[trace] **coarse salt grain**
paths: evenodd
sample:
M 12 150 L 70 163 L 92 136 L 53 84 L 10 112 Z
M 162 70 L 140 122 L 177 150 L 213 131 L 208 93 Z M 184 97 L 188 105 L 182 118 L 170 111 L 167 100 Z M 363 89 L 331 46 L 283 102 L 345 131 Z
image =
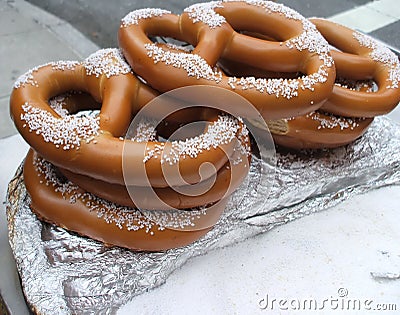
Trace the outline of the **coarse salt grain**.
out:
M 156 123 L 153 121 L 143 120 L 138 123 L 138 124 L 135 130 L 134 129 L 134 133 L 131 137 L 131 141 L 141 142 L 154 141 L 156 140 L 157 136 L 155 127 Z
M 172 43 L 168 43 L 168 41 L 165 45 L 169 48 L 189 53 L 192 52 L 193 48 L 191 45 L 187 45 L 183 46 Z
M 225 116 L 219 116 L 216 121 L 208 125 L 207 130 L 204 134 L 183 140 L 168 142 L 168 149 L 166 146 L 167 143 L 160 143 L 155 145 L 153 149 L 148 149 L 143 161 L 145 163 L 152 158 L 156 158 L 161 157 L 161 164 L 168 163 L 169 165 L 173 165 L 177 163 L 182 159 L 191 158 L 195 158 L 200 154 L 213 148 L 214 149 L 221 145 L 231 143 L 234 139 L 238 139 L 241 143 L 245 141 L 248 135 L 242 134 L 242 138 L 237 138 L 237 134 L 239 130 L 239 126 L 238 121 L 232 117 L 224 115 Z M 249 150 L 246 150 L 248 155 Z
M 58 61 L 54 62 L 50 62 L 39 66 L 37 66 L 29 70 L 18 78 L 14 84 L 14 88 L 18 89 L 19 88 L 25 85 L 30 85 L 38 87 L 38 83 L 37 82 L 34 78 L 34 73 L 38 71 L 39 69 L 44 67 L 47 66 L 51 66 L 53 70 L 58 70 L 62 71 L 67 70 L 74 70 L 76 66 L 80 64 L 78 61 Z
M 106 49 L 102 49 L 97 51 L 88 57 L 83 63 L 86 70 L 86 75 L 94 75 L 98 77 L 105 74 L 108 79 L 112 76 L 127 74 L 133 71 L 127 62 L 126 62 L 120 49 L 112 48 L 108 48 Z
M 88 211 L 97 213 L 97 217 L 104 220 L 109 224 L 115 224 L 120 230 L 125 228 L 129 231 L 136 231 L 143 230 L 150 235 L 154 235 L 157 231 L 161 231 L 167 228 L 177 229 L 195 226 L 195 221 L 208 213 L 206 207 L 201 207 L 188 211 L 165 211 L 141 210 L 117 205 L 113 203 L 98 197 L 88 192 L 84 192 L 76 185 L 59 175 L 52 164 L 35 154 L 34 157 L 34 165 L 39 174 L 43 177 L 42 184 L 53 187 L 55 192 L 60 193 L 63 198 L 72 204 L 80 201 L 87 206 Z
M 369 36 L 356 31 L 353 33 L 353 37 L 358 41 L 361 46 L 371 49 L 369 55 L 373 60 L 382 64 L 389 69 L 389 78 L 390 84 L 388 88 L 396 89 L 399 88 L 400 76 L 400 63 L 398 58 L 389 48 L 373 39 L 373 38 Z
M 96 118 L 88 116 L 79 116 L 71 115 L 61 118 L 57 118 L 50 114 L 48 111 L 31 106 L 27 101 L 26 103 L 22 105 L 22 110 L 25 112 L 21 115 L 20 119 L 26 123 L 24 127 L 29 129 L 30 132 L 34 132 L 38 135 L 41 135 L 45 142 L 53 143 L 57 147 L 67 150 L 74 148 L 78 149 L 82 141 L 88 142 L 92 141 L 94 137 L 98 135 L 99 131 L 99 118 Z
M 148 57 L 152 58 L 155 64 L 160 62 L 173 67 L 182 69 L 186 72 L 189 77 L 194 77 L 197 79 L 204 79 L 217 82 L 218 84 L 222 79 L 222 73 L 219 71 L 214 71 L 210 66 L 203 58 L 196 54 L 185 53 L 185 52 L 178 53 L 164 50 L 163 48 L 158 46 L 155 44 L 146 43 L 145 46 L 147 53 Z
M 170 11 L 156 8 L 143 8 L 145 9 L 141 9 L 133 11 L 126 15 L 121 21 L 121 27 L 127 27 L 131 25 L 137 25 L 140 19 L 144 19 L 165 15 L 163 14 L 168 14 L 172 13 Z
M 184 13 L 185 11 L 194 23 L 202 22 L 212 28 L 220 27 L 224 23 L 226 23 L 226 19 L 220 15 L 215 12 L 215 8 L 222 8 L 222 2 L 218 1 L 213 1 L 205 3 L 198 3 L 190 6 L 184 9 Z
M 313 120 L 319 122 L 319 127 L 318 125 L 317 129 L 333 129 L 337 127 L 339 127 L 341 131 L 342 130 L 348 129 L 353 130 L 358 127 L 360 126 L 358 122 L 364 120 L 364 118 L 350 118 L 332 115 L 334 114 L 324 113 L 325 117 L 322 114 L 318 112 L 312 112 L 306 115 L 309 117 Z M 328 118 L 326 118 L 327 115 Z
M 66 95 L 59 95 L 49 100 L 49 106 L 59 115 L 63 118 L 70 114 L 69 113 L 67 109 L 65 108 L 66 104 Z
M 275 13 L 283 15 L 287 18 L 301 21 L 304 30 L 300 35 L 287 41 L 286 46 L 291 49 L 295 48 L 300 51 L 307 50 L 311 53 L 316 53 L 322 62 L 317 72 L 312 74 L 301 77 L 300 80 L 290 79 L 284 79 L 245 77 L 238 78 L 234 77 L 228 78 L 228 86 L 232 89 L 240 88 L 243 90 L 253 89 L 261 93 L 266 93 L 280 97 L 290 99 L 299 95 L 299 89 L 303 90 L 307 89 L 314 91 L 317 84 L 324 83 L 328 80 L 328 68 L 333 67 L 334 62 L 329 53 L 329 45 L 312 23 L 303 17 L 297 12 L 283 5 L 268 1 L 251 1 L 240 1 L 251 5 L 255 5 L 265 9 L 266 13 Z M 153 59 L 154 63 L 162 62 L 173 67 L 185 70 L 188 76 L 205 79 L 210 81 L 221 82 L 223 73 L 214 71 L 210 65 L 202 58 L 198 55 L 196 55 L 166 51 L 159 47 L 153 44 L 145 44 L 148 56 Z M 193 23 L 200 21 L 208 23 L 211 28 L 215 28 L 221 25 L 225 18 L 215 12 L 215 8 L 223 7 L 223 3 L 228 1 L 213 1 L 215 2 L 197 4 L 189 7 L 185 10 L 193 20 Z

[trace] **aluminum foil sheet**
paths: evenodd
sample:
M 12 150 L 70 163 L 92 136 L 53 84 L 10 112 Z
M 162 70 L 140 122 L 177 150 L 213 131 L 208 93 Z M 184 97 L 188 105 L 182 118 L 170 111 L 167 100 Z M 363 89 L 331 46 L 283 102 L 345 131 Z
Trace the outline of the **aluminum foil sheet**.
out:
M 123 305 L 138 295 L 164 283 L 169 275 L 191 258 L 246 239 L 305 215 L 326 209 L 356 194 L 380 187 L 400 183 L 400 126 L 385 118 L 377 118 L 366 134 L 354 144 L 337 149 L 320 152 L 286 153 L 278 152 L 273 185 L 269 182 L 260 182 L 262 172 L 271 172 L 270 166 L 254 158 L 248 180 L 232 197 L 223 216 L 214 228 L 200 240 L 186 247 L 160 252 L 149 253 L 135 252 L 115 247 L 107 247 L 100 243 L 77 235 L 38 220 L 29 208 L 30 198 L 25 189 L 20 167 L 9 185 L 7 211 L 9 230 L 9 239 L 18 268 L 27 301 L 36 314 L 113 314 Z

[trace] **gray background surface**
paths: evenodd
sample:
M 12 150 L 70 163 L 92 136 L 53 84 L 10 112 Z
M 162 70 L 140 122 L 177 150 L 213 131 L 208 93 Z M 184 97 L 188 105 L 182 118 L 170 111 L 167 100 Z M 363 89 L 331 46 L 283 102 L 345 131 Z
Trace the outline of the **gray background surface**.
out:
M 29 0 L 27 1 L 67 21 L 101 47 L 117 47 L 117 32 L 121 18 L 133 10 L 146 7 L 162 8 L 170 10 L 175 13 L 180 13 L 183 9 L 191 4 L 209 1 L 193 0 L 182 1 L 174 0 L 163 1 L 159 0 L 133 1 L 125 0 L 116 0 L 112 1 L 104 0 Z M 306 17 L 328 17 L 367 3 L 373 1 L 369 0 L 282 0 L 278 1 L 296 10 Z M 373 32 L 370 34 L 395 47 L 400 48 L 400 22 L 398 21 Z

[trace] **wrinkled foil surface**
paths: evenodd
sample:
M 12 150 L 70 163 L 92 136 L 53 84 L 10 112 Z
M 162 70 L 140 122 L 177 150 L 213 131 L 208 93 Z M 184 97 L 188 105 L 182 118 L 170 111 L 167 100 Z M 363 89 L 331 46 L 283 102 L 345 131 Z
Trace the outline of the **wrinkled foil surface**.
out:
M 201 239 L 186 247 L 153 253 L 134 252 L 116 247 L 107 247 L 100 243 L 38 220 L 29 208 L 30 198 L 24 186 L 21 165 L 10 183 L 8 191 L 7 214 L 9 230 L 9 239 L 21 279 L 24 292 L 28 303 L 35 312 L 42 314 L 113 314 L 123 305 L 138 295 L 164 283 L 169 275 L 191 258 L 246 239 L 303 216 L 329 208 L 354 195 L 380 187 L 400 183 L 400 126 L 385 118 L 377 118 L 367 133 L 352 145 L 332 150 L 296 153 L 278 152 L 274 180 L 265 182 L 265 178 L 271 178 L 271 166 L 254 158 L 248 179 L 232 197 L 221 219 L 212 230 Z

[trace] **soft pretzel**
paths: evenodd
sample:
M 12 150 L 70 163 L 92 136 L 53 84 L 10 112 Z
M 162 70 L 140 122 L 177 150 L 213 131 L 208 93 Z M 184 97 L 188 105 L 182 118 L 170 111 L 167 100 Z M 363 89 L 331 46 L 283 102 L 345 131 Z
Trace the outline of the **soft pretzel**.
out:
M 362 136 L 371 124 L 375 115 L 383 114 L 393 109 L 400 100 L 400 90 L 398 84 L 400 77 L 399 63 L 397 57 L 387 48 L 366 36 L 334 23 L 320 19 L 311 19 L 327 38 L 330 43 L 347 52 L 333 50 L 332 54 L 336 67 L 337 75 L 332 93 L 320 109 L 307 114 L 286 119 L 267 121 L 268 126 L 276 143 L 282 146 L 298 149 L 317 148 L 328 148 L 340 146 L 350 143 Z M 248 67 L 242 63 L 229 60 L 221 59 L 218 64 L 227 73 L 239 75 L 253 75 L 261 77 L 285 77 L 292 78 L 297 77 L 300 73 L 280 72 L 269 72 L 257 67 Z M 358 55 L 353 55 L 350 52 Z
M 373 118 L 349 118 L 335 115 L 318 110 L 307 114 L 287 119 L 271 120 L 267 121 L 267 126 L 259 126 L 250 119 L 248 120 L 259 128 L 264 129 L 272 134 L 275 143 L 281 146 L 296 149 L 307 149 L 330 148 L 341 146 L 352 142 L 364 134 L 372 122 Z M 278 76 L 295 77 L 299 75 L 296 73 L 283 73 L 265 72 L 261 69 L 247 66 L 240 63 L 224 60 L 220 60 L 219 65 L 227 73 L 243 75 L 247 75 L 256 74 L 262 77 L 276 77 Z M 368 93 L 373 93 L 374 85 L 373 81 L 361 81 L 337 80 L 337 85 L 352 91 L 356 91 L 362 90 Z
M 61 176 L 55 170 L 53 165 L 39 157 L 30 149 L 24 163 L 24 182 L 31 199 L 31 207 L 38 217 L 45 221 L 111 245 L 115 245 L 135 250 L 143 250 L 150 251 L 163 250 L 186 245 L 195 241 L 207 233 L 220 216 L 226 205 L 227 200 L 223 200 L 214 206 L 184 212 L 180 211 L 178 215 L 172 215 L 164 211 L 159 212 L 153 211 L 146 212 L 119 206 L 86 192 Z
M 267 123 L 276 144 L 289 148 L 298 149 L 311 149 L 332 148 L 346 145 L 354 141 L 364 134 L 372 122 L 374 118 L 347 118 L 317 111 L 305 115 L 296 117 L 292 119 L 288 119 L 275 121 L 270 121 Z
M 322 19 L 311 19 L 328 42 L 340 50 L 333 50 L 332 55 L 336 64 L 337 78 L 331 95 L 319 111 L 287 120 L 273 121 L 268 123 L 275 142 L 280 145 L 291 148 L 299 149 L 308 148 L 329 148 L 349 144 L 363 135 L 373 121 L 373 117 L 390 112 L 400 101 L 400 64 L 397 56 L 386 47 L 370 37 L 341 25 Z
M 339 85 L 334 86 L 332 95 L 328 99 L 322 106 L 322 110 L 338 115 L 349 117 L 372 117 L 385 114 L 394 109 L 400 101 L 400 90 L 399 86 L 400 76 L 400 65 L 398 57 L 386 47 L 372 38 L 339 24 L 323 19 L 314 18 L 309 20 L 315 24 L 318 30 L 331 45 L 339 50 L 334 49 L 331 53 L 336 65 L 337 77 L 355 80 L 374 80 L 377 85 L 377 90 L 372 93 L 360 90 L 351 90 Z
M 248 172 L 248 167 L 250 156 L 250 141 L 247 129 L 243 127 L 242 131 L 239 133 L 239 137 L 233 156 L 229 157 L 229 161 L 218 171 L 215 177 L 210 178 L 195 185 L 189 185 L 177 187 L 154 188 L 152 187 L 132 187 L 128 188 L 124 185 L 113 184 L 80 174 L 74 173 L 65 169 L 58 168 L 60 172 L 72 182 L 86 191 L 90 192 L 97 196 L 122 206 L 135 207 L 139 206 L 142 209 L 150 209 L 159 210 L 171 208 L 182 209 L 193 208 L 216 202 L 230 195 L 241 184 Z M 58 113 L 63 116 L 68 115 L 66 108 L 75 108 L 79 103 L 83 101 L 87 103 L 94 102 L 90 95 L 78 94 L 64 95 L 50 100 L 49 104 Z M 138 125 L 134 136 L 137 141 L 155 141 L 155 127 L 151 122 L 145 121 Z M 171 135 L 171 121 L 167 121 L 162 129 L 165 135 Z M 134 205 L 134 201 L 139 201 L 138 205 Z
M 162 210 L 171 208 L 178 209 L 187 209 L 199 207 L 208 204 L 217 202 L 224 198 L 226 198 L 239 187 L 248 173 L 249 155 L 244 155 L 235 163 L 227 162 L 217 173 L 215 178 L 211 178 L 197 184 L 197 188 L 191 185 L 176 187 L 157 188 L 145 187 L 132 187 L 128 189 L 125 185 L 112 184 L 86 176 L 70 172 L 66 170 L 60 170 L 62 174 L 72 182 L 86 191 L 90 192 L 99 197 L 122 206 L 133 207 L 150 210 Z M 138 206 L 134 203 L 138 199 Z M 159 198 L 154 198 L 154 194 Z
M 346 145 L 355 141 L 365 133 L 373 121 L 373 118 L 343 117 L 319 110 L 308 114 L 288 119 L 267 122 L 275 143 L 282 146 L 295 149 L 309 149 L 332 148 Z M 368 81 L 350 80 L 338 77 L 336 85 L 343 89 L 347 89 L 350 93 L 358 91 L 362 91 L 365 93 L 374 93 L 375 89 L 375 85 L 373 81 L 369 80 Z M 336 93 L 334 89 L 332 96 Z
M 271 132 L 275 144 L 285 147 L 295 149 L 310 149 L 333 148 L 349 144 L 353 142 L 365 133 L 373 121 L 373 118 L 344 117 L 318 110 L 307 114 L 287 119 L 273 120 L 267 121 L 267 132 Z M 373 93 L 375 84 L 371 81 L 360 81 L 338 80 L 336 84 L 342 88 L 352 91 L 365 91 L 365 93 Z M 260 69 L 244 69 L 239 65 L 234 65 L 229 62 L 229 70 L 239 72 L 247 71 L 256 72 L 260 72 Z M 253 122 L 258 128 L 264 129 L 266 126 L 258 126 Z M 263 75 L 278 75 L 271 73 L 266 73 Z M 289 76 L 295 74 L 282 74 Z
M 233 156 L 229 157 L 229 161 L 219 170 L 214 177 L 205 180 L 195 185 L 190 185 L 175 187 L 158 188 L 148 187 L 137 187 L 113 184 L 95 179 L 84 175 L 73 173 L 64 169 L 60 169 L 61 173 L 72 182 L 86 191 L 90 192 L 99 197 L 123 206 L 136 207 L 149 210 L 178 209 L 187 209 L 199 207 L 208 204 L 217 202 L 231 195 L 239 186 L 247 175 L 249 170 L 250 153 L 250 144 L 248 135 L 243 133 Z
M 280 119 L 308 113 L 319 108 L 331 93 L 335 76 L 335 70 L 328 45 L 313 24 L 296 12 L 280 4 L 268 1 L 216 1 L 208 3 L 201 3 L 188 7 L 182 15 L 178 16 L 162 9 L 144 9 L 131 12 L 123 18 L 119 32 L 119 43 L 125 57 L 136 73 L 142 77 L 154 88 L 161 91 L 167 91 L 180 87 L 191 85 L 207 85 L 223 87 L 239 94 L 251 102 L 261 113 L 265 119 Z M 301 72 L 305 74 L 300 78 L 291 79 L 275 78 L 269 79 L 250 77 L 230 77 L 214 68 L 220 58 L 243 62 L 248 65 L 258 67 L 266 71 Z M 160 36 L 171 37 L 191 44 L 194 48 L 192 52 L 177 52 L 153 43 L 148 36 Z M 240 30 L 249 31 L 277 38 L 279 42 L 242 34 Z M 245 117 L 252 114 L 244 110 L 239 114 Z
M 123 161 L 132 176 L 130 184 L 140 186 L 166 187 L 193 184 L 213 176 L 215 172 L 225 165 L 228 159 L 233 153 L 237 134 L 241 129 L 236 120 L 212 118 L 209 126 L 201 137 L 183 142 L 161 142 L 157 141 L 143 142 L 129 140 L 122 138 L 127 130 L 134 113 L 159 94 L 133 75 L 129 66 L 124 60 L 119 50 L 107 49 L 95 53 L 83 62 L 61 62 L 51 63 L 31 70 L 21 77 L 16 83 L 10 99 L 10 111 L 16 127 L 31 147 L 47 160 L 70 171 L 115 184 L 124 184 Z M 98 103 L 92 102 L 90 106 L 101 103 L 100 113 L 97 117 L 77 116 L 69 115 L 62 117 L 51 108 L 48 101 L 53 97 L 68 91 L 82 91 L 90 94 Z M 199 167 L 204 163 L 211 163 L 216 170 L 202 172 L 200 178 Z M 75 111 L 88 109 L 88 103 L 83 103 L 76 106 Z M 212 131 L 216 129 L 219 131 L 217 137 Z M 166 180 L 165 174 L 171 174 Z

